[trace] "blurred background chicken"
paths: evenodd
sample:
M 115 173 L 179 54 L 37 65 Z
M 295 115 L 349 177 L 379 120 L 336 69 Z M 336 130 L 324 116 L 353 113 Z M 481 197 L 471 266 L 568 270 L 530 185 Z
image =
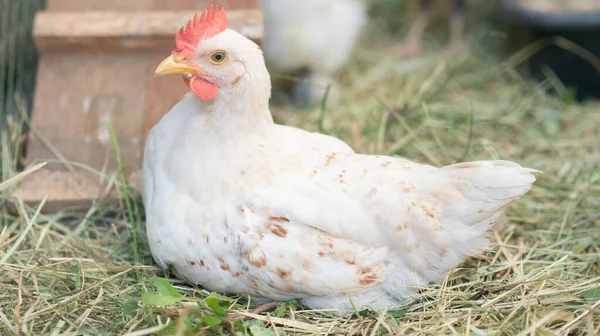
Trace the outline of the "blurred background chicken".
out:
M 334 98 L 338 91 L 336 75 L 349 60 L 355 43 L 367 21 L 366 4 L 361 0 L 305 0 L 301 1 L 263 0 L 265 34 L 264 53 L 269 70 L 273 76 L 274 88 L 279 91 L 289 91 L 293 102 L 301 104 L 311 103 L 323 99 L 327 86 L 331 84 L 328 97 Z M 297 77 L 297 80 L 285 79 L 286 76 Z

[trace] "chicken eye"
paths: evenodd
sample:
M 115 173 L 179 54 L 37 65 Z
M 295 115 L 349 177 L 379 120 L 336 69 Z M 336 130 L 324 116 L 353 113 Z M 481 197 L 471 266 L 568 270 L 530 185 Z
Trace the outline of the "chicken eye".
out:
M 209 60 L 210 58 L 211 63 L 216 64 L 220 64 L 224 62 L 226 58 L 226 53 L 223 51 L 218 51 L 211 54 Z

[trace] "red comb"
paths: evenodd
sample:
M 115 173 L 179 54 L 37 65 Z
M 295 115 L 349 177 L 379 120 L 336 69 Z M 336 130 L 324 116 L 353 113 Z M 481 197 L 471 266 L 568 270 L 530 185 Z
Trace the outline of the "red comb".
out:
M 211 5 L 208 10 L 204 10 L 198 19 L 198 14 L 194 14 L 194 18 L 189 21 L 186 26 L 183 26 L 176 35 L 176 47 L 178 52 L 187 53 L 193 53 L 195 49 L 200 41 L 208 39 L 225 30 L 227 26 L 227 18 L 226 13 L 223 7 L 219 10 L 217 6 L 214 7 Z

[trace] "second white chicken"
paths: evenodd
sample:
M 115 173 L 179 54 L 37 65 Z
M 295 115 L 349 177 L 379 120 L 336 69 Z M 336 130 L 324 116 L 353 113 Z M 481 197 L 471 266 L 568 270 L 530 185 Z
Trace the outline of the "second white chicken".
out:
M 300 1 L 278 0 L 262 0 L 265 30 L 264 55 L 270 72 L 276 75 L 287 74 L 301 70 L 304 74 L 292 90 L 292 97 L 295 102 L 302 103 L 308 103 L 318 101 L 323 98 L 328 85 L 330 85 L 329 97 L 337 97 L 338 89 L 336 77 L 339 72 L 348 62 L 355 44 L 367 21 L 366 4 L 361 0 L 306 0 Z

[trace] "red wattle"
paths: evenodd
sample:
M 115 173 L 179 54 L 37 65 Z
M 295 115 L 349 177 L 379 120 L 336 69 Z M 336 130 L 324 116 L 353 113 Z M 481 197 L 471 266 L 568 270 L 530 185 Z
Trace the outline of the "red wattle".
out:
M 209 100 L 215 97 L 218 91 L 218 86 L 194 75 L 191 79 L 183 78 L 185 83 L 186 83 L 193 93 L 203 100 Z

